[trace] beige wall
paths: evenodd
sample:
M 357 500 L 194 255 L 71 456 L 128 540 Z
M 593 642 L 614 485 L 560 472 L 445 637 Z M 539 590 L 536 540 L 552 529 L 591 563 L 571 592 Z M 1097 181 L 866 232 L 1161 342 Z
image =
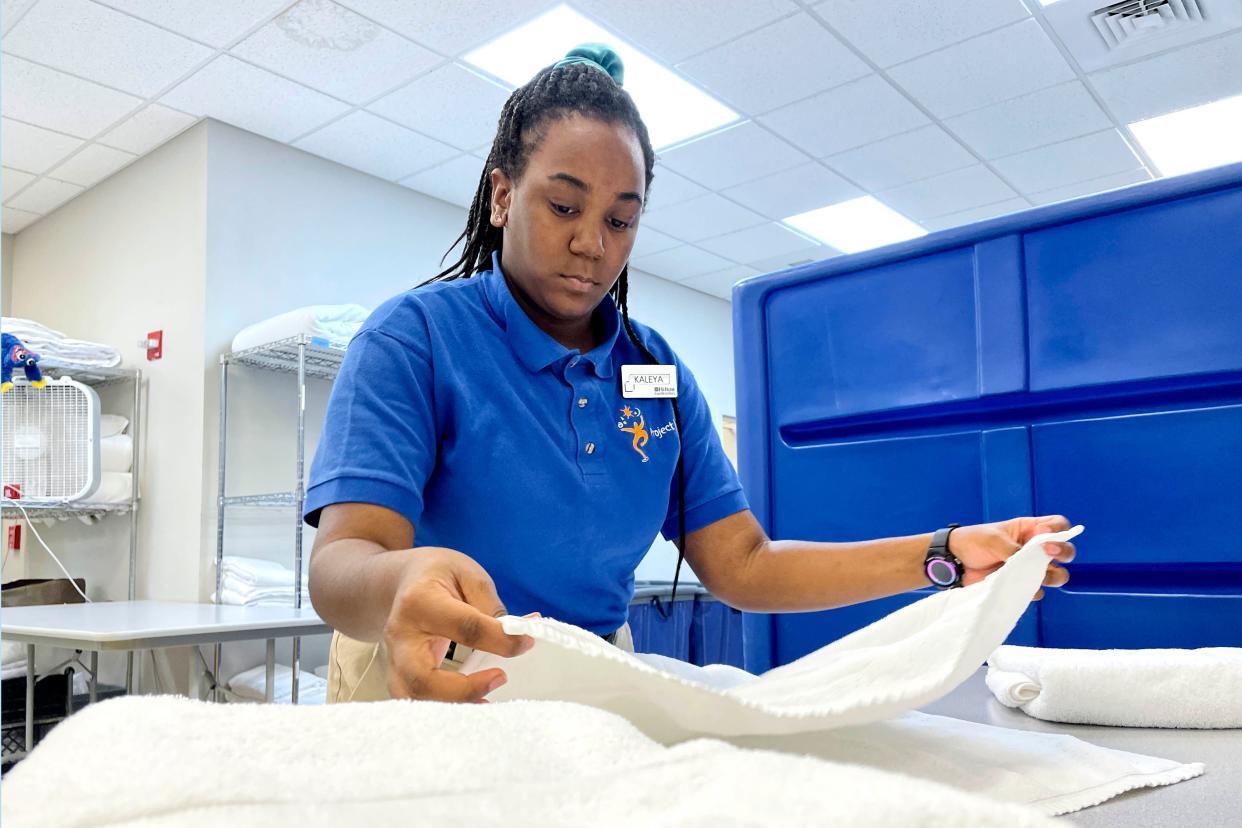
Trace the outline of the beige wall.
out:
M 0 238 L 0 311 L 5 315 L 11 315 L 10 310 L 12 298 L 12 251 L 14 236 L 9 234 L 3 234 Z

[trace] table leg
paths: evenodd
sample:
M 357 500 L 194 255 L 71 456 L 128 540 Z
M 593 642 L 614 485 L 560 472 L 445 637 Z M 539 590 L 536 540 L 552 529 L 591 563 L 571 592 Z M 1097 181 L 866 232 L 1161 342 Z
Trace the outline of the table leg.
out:
M 135 659 L 133 650 L 128 650 L 127 655 L 126 680 L 126 695 L 132 695 L 134 687 L 134 667 Z
M 291 704 L 298 705 L 299 687 L 300 653 L 300 638 L 296 636 L 293 640 L 292 662 L 291 667 Z
M 266 667 L 265 690 L 265 702 L 270 703 L 273 701 L 274 693 L 275 671 L 275 647 L 276 643 L 275 639 L 267 639 L 266 646 Z
M 33 750 L 34 732 L 35 662 L 35 648 L 34 644 L 28 644 L 26 649 L 27 661 L 27 674 L 25 724 L 25 752 L 27 756 Z
M 92 705 L 97 701 L 98 675 L 98 651 L 91 651 L 90 656 L 90 665 L 89 700 Z

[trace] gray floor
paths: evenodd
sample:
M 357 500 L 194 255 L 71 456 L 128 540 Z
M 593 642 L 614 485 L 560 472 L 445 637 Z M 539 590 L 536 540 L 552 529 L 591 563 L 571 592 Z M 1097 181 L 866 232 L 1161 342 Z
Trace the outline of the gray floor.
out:
M 1062 817 L 1067 823 L 1086 826 L 1122 826 L 1137 828 L 1176 826 L 1182 828 L 1242 826 L 1242 730 L 1171 730 L 1061 724 L 1041 721 L 999 704 L 984 684 L 984 667 L 977 674 L 944 699 L 921 709 L 925 712 L 1014 729 L 1068 734 L 1100 746 L 1181 761 L 1206 763 L 1206 770 L 1203 776 L 1167 787 L 1131 791 L 1102 804 Z

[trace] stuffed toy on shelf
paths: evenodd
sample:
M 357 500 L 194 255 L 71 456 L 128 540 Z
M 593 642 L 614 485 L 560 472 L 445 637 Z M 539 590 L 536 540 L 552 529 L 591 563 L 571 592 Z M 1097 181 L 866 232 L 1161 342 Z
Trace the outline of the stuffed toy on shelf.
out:
M 4 332 L 0 337 L 0 347 L 3 351 L 2 368 L 0 368 L 0 392 L 7 392 L 13 387 L 12 376 L 15 367 L 20 366 L 24 369 L 25 375 L 32 387 L 41 388 L 47 384 L 38 365 L 39 357 L 36 353 L 29 351 L 17 337 Z

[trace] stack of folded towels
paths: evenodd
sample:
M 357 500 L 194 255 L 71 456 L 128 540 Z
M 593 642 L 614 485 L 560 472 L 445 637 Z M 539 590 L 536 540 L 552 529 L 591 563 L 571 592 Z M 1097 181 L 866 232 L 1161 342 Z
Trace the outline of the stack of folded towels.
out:
M 97 367 L 112 368 L 121 364 L 121 354 L 116 348 L 98 343 L 67 338 L 64 334 L 28 319 L 11 317 L 3 317 L 0 321 L 0 328 L 4 332 L 15 336 L 31 351 L 35 352 L 45 364 L 68 367 Z
M 264 702 L 266 685 L 266 664 L 262 664 L 235 675 L 228 683 L 228 691 L 235 700 L 245 702 Z M 324 704 L 326 700 L 327 681 L 309 670 L 299 670 L 299 683 L 298 704 Z M 275 677 L 272 702 L 288 704 L 292 702 L 292 672 L 289 666 L 279 664 L 275 666 Z
M 320 346 L 344 349 L 371 313 L 367 308 L 354 304 L 308 306 L 296 309 L 255 323 L 240 331 L 233 340 L 232 347 L 234 353 L 295 336 L 306 335 Z
M 218 596 L 213 595 L 213 600 L 222 604 L 250 606 L 293 606 L 293 570 L 271 561 L 241 556 L 224 556 L 221 565 L 221 589 Z M 308 574 L 304 569 L 301 586 L 301 606 L 310 608 L 310 599 L 308 587 Z

